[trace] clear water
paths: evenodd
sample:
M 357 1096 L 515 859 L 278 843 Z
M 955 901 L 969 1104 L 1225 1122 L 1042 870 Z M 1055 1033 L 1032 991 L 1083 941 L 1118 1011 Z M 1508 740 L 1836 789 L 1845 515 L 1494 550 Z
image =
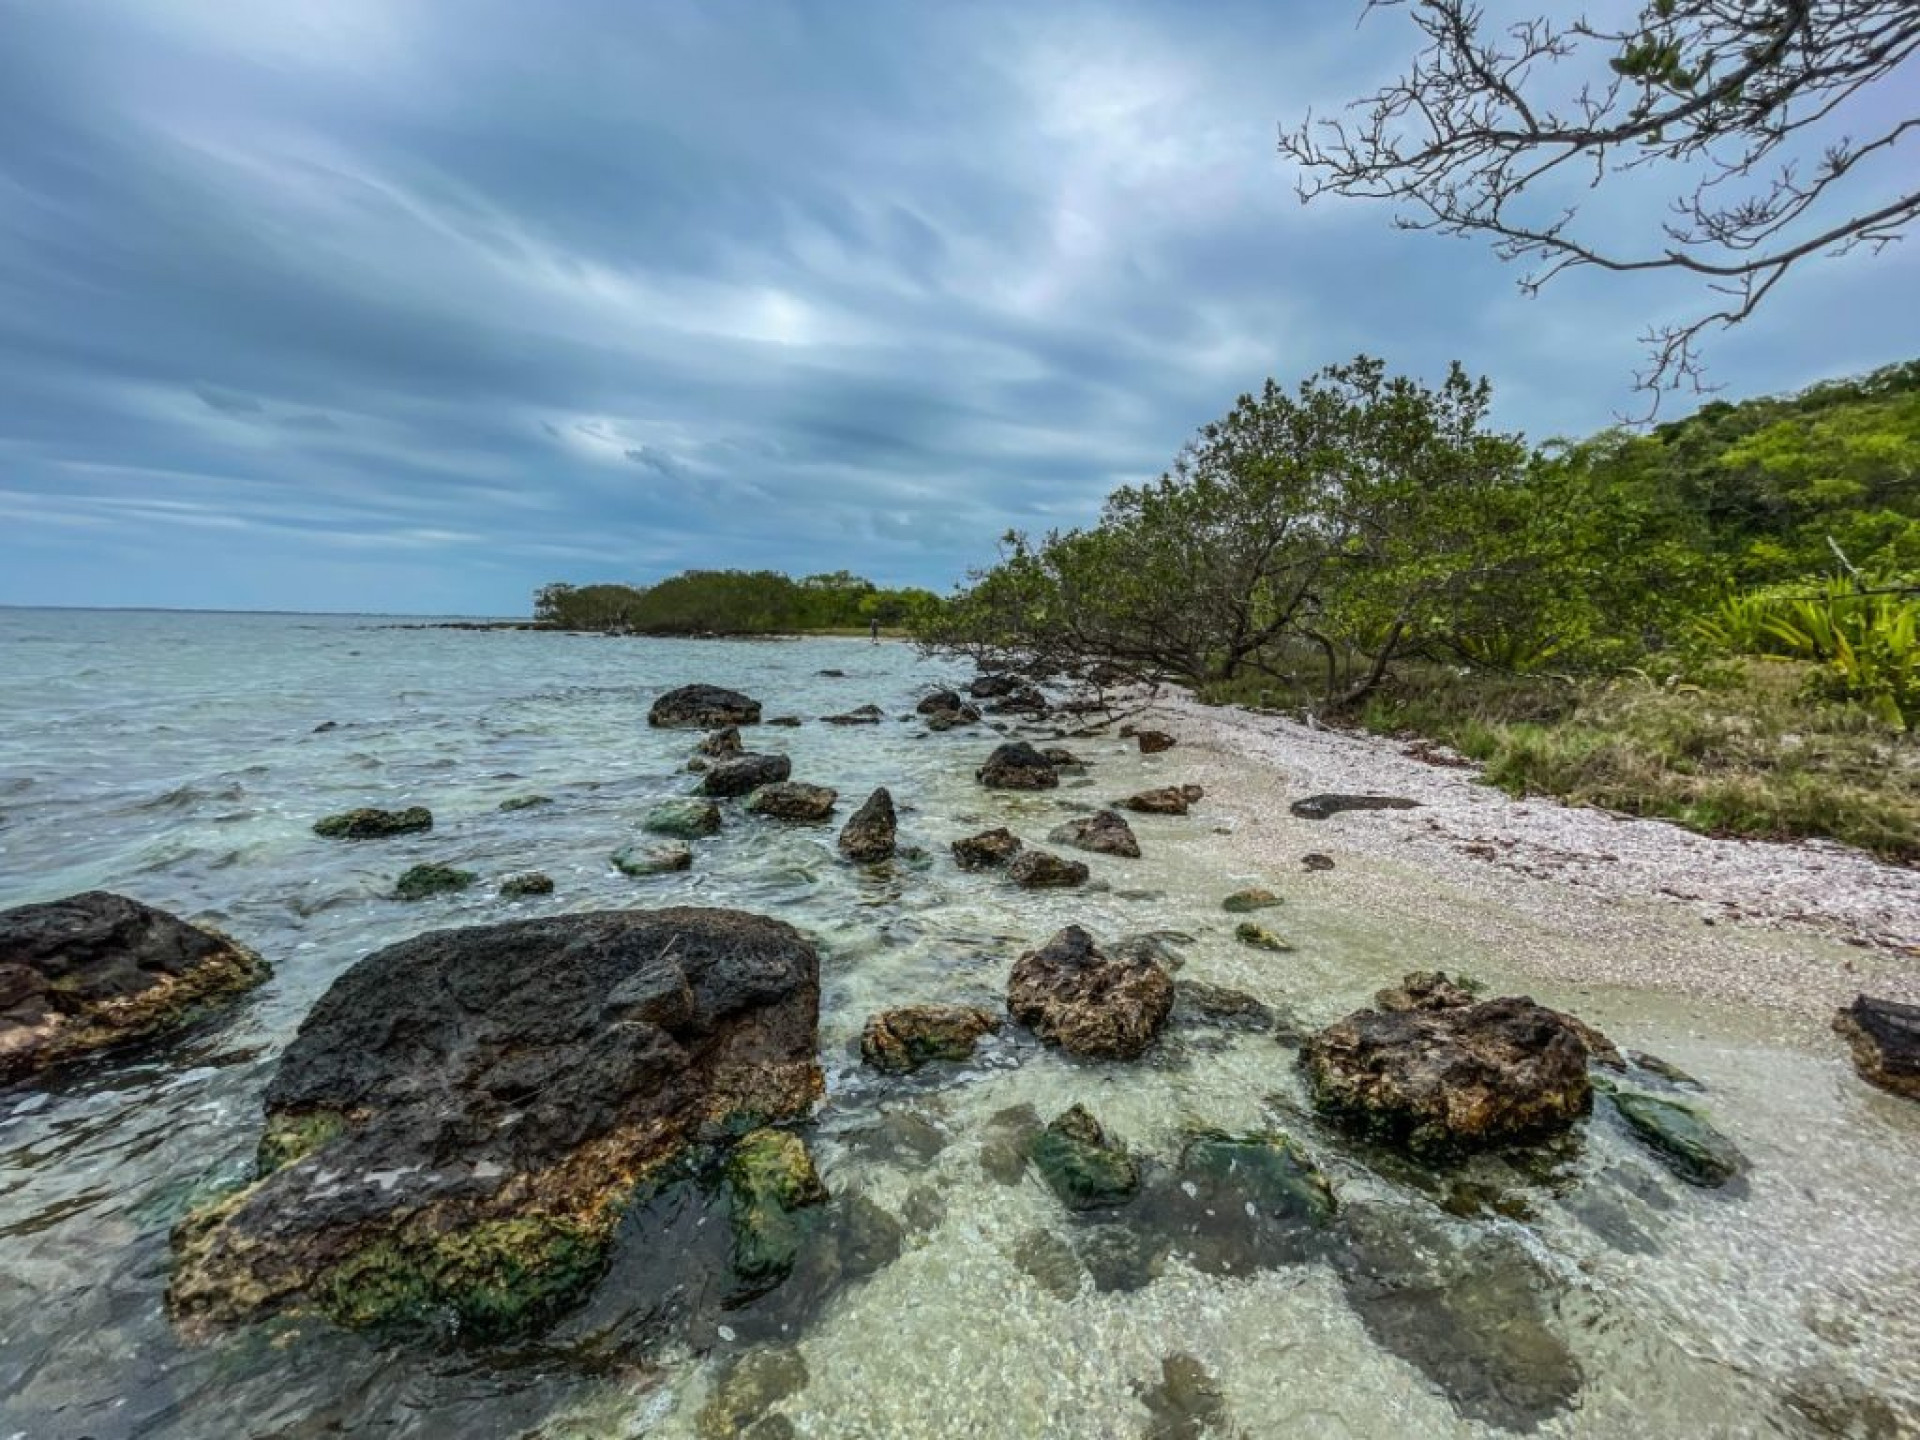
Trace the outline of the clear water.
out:
M 1084 1066 L 1003 1035 L 969 1065 L 904 1083 L 862 1074 L 851 1048 L 870 1010 L 926 998 L 998 1004 L 1012 958 L 1068 921 L 1105 935 L 1164 928 L 1192 934 L 1185 975 L 1244 989 L 1318 1024 L 1413 965 L 1449 964 L 1562 1004 L 1511 958 L 1475 951 L 1436 912 L 1431 934 L 1317 906 L 1289 877 L 1236 874 L 1208 819 L 1139 819 L 1144 861 L 1090 859 L 1105 891 L 1033 896 L 952 866 L 944 842 L 993 823 L 1038 839 L 1072 807 L 1181 777 L 1180 751 L 1144 759 L 1118 739 L 1072 740 L 1092 774 L 1045 798 L 986 795 L 970 779 L 991 738 L 979 729 L 932 736 L 897 718 L 941 671 L 904 647 L 843 640 L 710 644 L 396 628 L 360 618 L 0 612 L 0 906 L 105 886 L 232 930 L 275 963 L 268 986 L 186 1037 L 0 1096 L 0 1437 L 728 1435 L 729 1373 L 749 1346 L 785 1378 L 762 1392 L 763 1433 L 826 1437 L 1543 1434 L 1599 1437 L 1920 1434 L 1920 1108 L 1860 1086 L 1838 1054 L 1755 1014 L 1622 992 L 1582 994 L 1576 1007 L 1628 1045 L 1661 1053 L 1707 1082 L 1705 1102 L 1754 1162 L 1744 1190 L 1710 1193 L 1680 1185 L 1615 1125 L 1597 1118 L 1555 1185 L 1495 1174 L 1511 1202 L 1463 1219 L 1303 1115 L 1290 1052 L 1267 1037 L 1186 1035 L 1137 1065 Z M 549 1344 L 488 1351 L 310 1330 L 293 1339 L 246 1331 L 201 1347 L 178 1342 L 162 1314 L 170 1226 L 198 1194 L 246 1172 L 276 1055 L 328 982 L 372 948 L 429 928 L 549 912 L 672 902 L 764 909 L 816 934 L 823 952 L 825 1101 L 813 1141 L 830 1188 L 863 1193 L 904 1222 L 901 1258 L 792 1319 L 776 1344 L 726 1328 L 643 1349 L 608 1346 L 646 1254 L 624 1253 L 585 1311 Z M 1326 1164 L 1353 1225 L 1390 1264 L 1318 1259 L 1239 1276 L 1204 1275 L 1173 1256 L 1136 1289 L 1037 1278 L 1020 1258 L 1088 1237 L 1037 1182 L 998 1184 L 980 1164 L 996 1113 L 1025 1102 L 1047 1117 L 1077 1100 L 1145 1157 L 1170 1160 L 1189 1128 L 1286 1127 Z M 755 735 L 851 805 L 884 782 L 901 802 L 903 839 L 934 850 L 931 866 L 878 881 L 836 861 L 831 831 L 734 820 L 685 874 L 632 881 L 606 863 L 652 799 L 685 790 L 689 736 L 644 726 L 652 695 L 692 679 L 735 685 L 809 724 Z M 410 906 L 385 897 L 400 870 L 429 859 L 497 876 L 537 866 L 557 881 L 553 898 L 503 904 L 490 886 Z M 1259 880 L 1290 894 L 1277 922 L 1300 949 L 1277 957 L 1236 946 L 1218 896 Z M 311 836 L 315 817 L 357 804 L 432 808 L 431 834 L 352 846 Z M 1182 1408 L 1161 1390 L 1162 1360 L 1183 1353 L 1211 1375 L 1218 1403 Z M 891 717 L 876 729 L 821 726 L 815 718 L 873 701 Z M 499 801 L 535 791 L 555 804 L 503 814 Z

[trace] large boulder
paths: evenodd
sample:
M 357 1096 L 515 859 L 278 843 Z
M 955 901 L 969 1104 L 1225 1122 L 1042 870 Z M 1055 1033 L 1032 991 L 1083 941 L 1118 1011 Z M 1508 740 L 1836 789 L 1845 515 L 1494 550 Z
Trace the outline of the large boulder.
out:
M 649 710 L 648 723 L 652 727 L 714 730 L 734 725 L 757 724 L 761 717 L 761 703 L 735 690 L 705 684 L 691 684 L 674 689 L 659 697 Z
M 1920 1007 L 1861 995 L 1835 1015 L 1833 1027 L 1849 1044 L 1856 1069 L 1868 1082 L 1896 1094 L 1920 1100 Z
M 433 823 L 432 815 L 425 807 L 415 806 L 396 811 L 366 807 L 324 817 L 313 825 L 313 832 L 322 837 L 353 840 L 382 838 L 431 830 Z
M 316 1311 L 346 1325 L 365 1325 L 450 1314 L 475 1337 L 522 1332 L 575 1300 L 598 1277 L 619 1218 L 640 1184 L 697 1145 L 808 1110 L 817 1093 L 818 955 L 790 925 L 735 911 L 690 908 L 577 914 L 426 934 L 368 955 L 339 978 L 306 1017 L 267 1092 L 259 1179 L 180 1224 L 168 1305 L 188 1333 L 281 1310 Z
M 140 1039 L 180 1026 L 212 1004 L 258 985 L 271 971 L 257 954 L 230 938 L 131 899 L 98 890 L 60 900 L 0 910 L 0 1085 L 120 1043 Z
M 1041 752 L 1027 742 L 1013 741 L 998 746 L 976 773 L 977 781 L 989 789 L 1036 790 L 1057 788 L 1059 781 L 1057 769 Z
M 880 787 L 875 790 L 853 815 L 838 837 L 838 849 L 856 863 L 874 863 L 888 859 L 894 854 L 897 837 L 897 822 L 894 804 L 888 788 Z
M 1159 963 L 1137 952 L 1124 958 L 1103 953 L 1084 929 L 1072 925 L 1054 935 L 1046 944 L 1019 957 L 1010 976 L 1007 1005 L 1015 1020 L 1071 1053 L 1085 1056 L 1128 1059 L 1141 1055 L 1164 1027 L 1174 999 L 1172 978 Z
M 980 1008 L 951 1004 L 927 1003 L 894 1008 L 871 1016 L 864 1026 L 861 1041 L 862 1060 L 873 1068 L 897 1074 L 912 1071 L 933 1060 L 966 1060 L 981 1037 L 998 1027 L 996 1018 Z
M 1079 817 L 1064 823 L 1050 832 L 1049 839 L 1055 843 L 1065 844 L 1085 851 L 1128 858 L 1139 858 L 1141 853 L 1137 839 L 1125 819 L 1114 810 L 1101 810 L 1090 816 Z
M 952 841 L 951 848 L 957 862 L 963 869 L 974 870 L 1004 866 L 1020 853 L 1023 847 L 1022 842 L 1006 828 L 1000 827 Z
M 746 808 L 753 813 L 784 820 L 807 822 L 821 822 L 831 815 L 837 800 L 837 791 L 831 788 L 799 782 L 781 781 L 763 786 L 753 791 L 747 801 Z
M 1360 1010 L 1308 1037 L 1299 1055 L 1315 1105 L 1330 1116 L 1370 1136 L 1403 1145 L 1420 1157 L 1437 1159 L 1475 1148 L 1539 1138 L 1564 1128 L 1589 1110 L 1588 1045 L 1567 1018 L 1522 996 L 1434 1009 Z
M 746 753 L 716 760 L 702 777 L 701 788 L 706 795 L 719 798 L 737 797 L 748 794 L 762 786 L 786 781 L 791 776 L 791 760 L 785 755 Z

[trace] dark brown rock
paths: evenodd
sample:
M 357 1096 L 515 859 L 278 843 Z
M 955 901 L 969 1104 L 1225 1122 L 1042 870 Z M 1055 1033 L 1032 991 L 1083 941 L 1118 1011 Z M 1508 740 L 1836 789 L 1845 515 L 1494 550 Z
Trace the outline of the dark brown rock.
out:
M 1154 730 L 1135 730 L 1134 738 L 1141 754 L 1161 753 L 1171 748 L 1177 743 L 1175 737 L 1165 732 Z
M 744 746 L 738 725 L 729 725 L 707 734 L 696 747 L 697 754 L 710 758 L 717 758 L 744 754 Z
M 837 801 L 837 792 L 832 788 L 791 781 L 778 781 L 755 789 L 747 799 L 746 808 L 751 812 L 779 819 L 807 822 L 820 822 L 830 817 Z
M 957 861 L 963 869 L 975 870 L 1006 865 L 1023 850 L 1022 842 L 1007 829 L 997 828 L 953 841 L 951 847 Z
M 653 727 L 715 729 L 733 725 L 757 724 L 761 717 L 761 703 L 737 691 L 705 684 L 693 684 L 674 689 L 659 697 L 649 711 L 648 724 Z
M 59 900 L 0 911 L 0 1085 L 112 1046 L 152 1036 L 187 1023 L 211 1005 L 257 985 L 271 973 L 263 959 L 238 942 L 126 897 L 95 890 Z
M 1017 884 L 1025 888 L 1065 888 L 1084 884 L 1091 874 L 1084 863 L 1066 859 L 1048 852 L 1034 849 L 1023 849 L 1008 866 L 1009 877 Z
M 871 1067 L 893 1073 L 910 1072 L 933 1060 L 959 1061 L 970 1057 L 979 1038 L 997 1028 L 998 1022 L 988 1011 L 969 1006 L 930 1003 L 894 1008 L 871 1016 L 864 1026 L 861 1042 L 862 1060 Z
M 1848 1042 L 1857 1071 L 1869 1082 L 1892 1093 L 1920 1100 L 1920 1007 L 1860 995 L 1846 1007 L 1836 1012 L 1832 1028 Z
M 1405 798 L 1377 795 L 1319 794 L 1295 802 L 1289 807 L 1292 814 L 1301 818 L 1320 820 L 1345 811 L 1366 810 L 1399 810 L 1418 808 L 1418 802 Z
M 989 789 L 1036 790 L 1056 788 L 1059 783 L 1057 769 L 1045 756 L 1028 743 L 1016 741 L 999 745 L 977 772 L 978 781 Z
M 1016 962 L 1009 981 L 1008 1006 L 1013 1017 L 1041 1038 L 1077 1055 L 1131 1060 L 1144 1052 L 1165 1025 L 1174 997 L 1173 982 L 1164 967 L 1145 957 L 1113 958 L 1100 950 L 1086 930 L 1071 925 Z
M 1183 816 L 1187 814 L 1191 805 L 1201 799 L 1204 793 L 1201 787 L 1196 785 L 1184 785 L 1151 789 L 1131 796 L 1120 802 L 1121 806 L 1137 813 Z
M 1141 854 L 1137 839 L 1124 818 L 1113 810 L 1102 810 L 1092 815 L 1071 820 L 1055 828 L 1048 837 L 1051 841 L 1094 853 L 1130 858 L 1139 858 Z
M 745 753 L 714 761 L 703 775 L 701 789 L 709 796 L 722 798 L 746 795 L 763 786 L 786 781 L 791 775 L 791 761 L 784 755 Z
M 892 857 L 897 841 L 897 819 L 891 794 L 884 786 L 875 790 L 853 815 L 838 837 L 838 847 L 848 858 L 859 863 L 873 863 Z

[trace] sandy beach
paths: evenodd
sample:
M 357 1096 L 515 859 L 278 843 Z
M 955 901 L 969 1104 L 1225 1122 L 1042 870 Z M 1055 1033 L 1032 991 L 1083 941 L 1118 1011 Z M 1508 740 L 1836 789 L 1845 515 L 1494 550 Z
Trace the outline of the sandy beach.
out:
M 1920 873 L 1829 842 L 1776 843 L 1706 837 L 1666 822 L 1625 818 L 1544 798 L 1514 799 L 1477 780 L 1478 766 L 1431 747 L 1319 727 L 1163 695 L 1142 723 L 1161 725 L 1180 738 L 1180 778 L 1206 787 L 1209 814 L 1237 862 L 1278 875 L 1303 872 L 1301 856 L 1318 851 L 1336 862 L 1330 871 L 1303 874 L 1321 893 L 1381 915 L 1403 914 L 1424 930 L 1440 924 L 1547 984 L 1639 987 L 1770 1010 L 1805 1035 L 1826 1028 L 1834 1009 L 1861 991 L 1920 1003 Z M 1389 795 L 1417 801 L 1416 809 L 1351 812 L 1315 821 L 1290 814 L 1289 803 L 1322 792 Z

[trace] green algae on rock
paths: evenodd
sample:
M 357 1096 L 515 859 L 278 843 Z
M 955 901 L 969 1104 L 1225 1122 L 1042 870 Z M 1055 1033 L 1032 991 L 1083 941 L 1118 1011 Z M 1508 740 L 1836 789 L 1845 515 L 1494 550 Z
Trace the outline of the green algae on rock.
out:
M 1251 947 L 1277 953 L 1290 952 L 1295 948 L 1280 936 L 1265 927 L 1250 921 L 1244 921 L 1236 926 L 1234 934 L 1238 941 Z
M 497 808 L 503 812 L 515 812 L 549 805 L 553 803 L 551 797 L 541 794 L 529 794 L 509 798 L 500 802 Z
M 655 844 L 634 843 L 621 848 L 609 857 L 610 863 L 621 872 L 632 877 L 641 878 L 685 870 L 692 866 L 692 852 L 686 844 L 675 841 Z
M 1675 1101 L 1638 1092 L 1613 1090 L 1608 1096 L 1614 1108 L 1636 1136 L 1651 1149 L 1668 1169 L 1685 1182 L 1708 1189 L 1722 1186 L 1746 1170 L 1746 1157 L 1695 1108 Z
M 725 1167 L 732 1235 L 732 1265 L 736 1279 L 751 1293 L 758 1293 L 781 1281 L 792 1268 L 814 1218 L 806 1214 L 830 1198 L 802 1138 L 791 1132 L 763 1127 L 737 1141 Z
M 0 1085 L 113 1046 L 183 1027 L 213 1006 L 262 983 L 272 972 L 261 956 L 231 938 L 123 896 L 95 890 L 55 901 L 0 910 Z
M 679 797 L 660 802 L 649 808 L 642 820 L 642 829 L 649 833 L 685 840 L 708 837 L 719 832 L 722 827 L 722 816 L 718 805 L 710 800 L 697 797 Z
M 1203 1134 L 1189 1141 L 1182 1153 L 1180 1167 L 1183 1178 L 1198 1178 L 1233 1188 L 1245 1201 L 1270 1217 L 1300 1220 L 1319 1227 L 1331 1222 L 1337 1211 L 1335 1195 L 1325 1176 L 1293 1139 L 1276 1131 L 1243 1135 Z
M 555 888 L 553 880 L 543 872 L 533 871 L 510 876 L 502 880 L 499 887 L 499 893 L 502 898 L 512 899 L 551 895 Z
M 1280 897 L 1263 888 L 1251 887 L 1230 894 L 1222 902 L 1222 908 L 1229 913 L 1239 914 L 1252 912 L 1277 906 L 1283 903 Z
M 428 898 L 440 894 L 458 892 L 471 886 L 478 877 L 475 872 L 463 870 L 438 864 L 420 864 L 412 867 L 401 875 L 395 885 L 394 897 L 401 900 L 412 901 Z
M 1073 1210 L 1099 1209 L 1123 1204 L 1138 1191 L 1140 1180 L 1138 1168 L 1123 1146 L 1110 1141 L 1097 1119 L 1078 1103 L 1051 1121 L 1033 1141 L 1029 1157 L 1064 1206 Z
M 970 1057 L 979 1039 L 997 1027 L 999 1021 L 985 1010 L 970 1006 L 930 1003 L 893 1008 L 870 1017 L 863 1028 L 860 1053 L 866 1065 L 890 1073 L 906 1073 L 934 1060 L 962 1061 Z
M 364 807 L 325 817 L 313 824 L 314 833 L 325 838 L 356 840 L 382 838 L 431 830 L 434 818 L 426 807 L 414 806 L 398 811 Z

